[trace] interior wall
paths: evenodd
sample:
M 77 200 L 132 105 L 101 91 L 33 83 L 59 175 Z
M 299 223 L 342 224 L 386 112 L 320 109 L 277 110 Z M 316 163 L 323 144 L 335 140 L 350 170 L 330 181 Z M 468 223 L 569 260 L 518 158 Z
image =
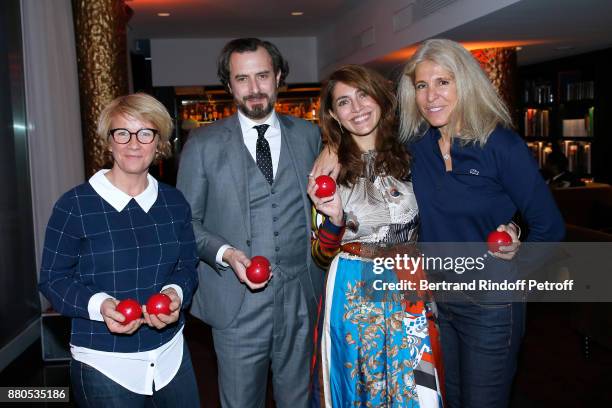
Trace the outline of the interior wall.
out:
M 2 144 L 0 151 L 0 182 L 2 189 L 0 196 L 0 371 L 36 338 L 31 328 L 35 327 L 40 313 L 40 309 L 36 286 L 36 266 L 34 260 L 34 252 L 29 172 L 28 168 L 27 135 L 24 78 L 24 61 L 21 37 L 22 31 L 19 0 L 5 0 L 0 3 L 0 91 L 0 136 Z
M 22 0 L 24 33 L 23 35 L 26 89 L 28 148 L 30 159 L 36 264 L 39 269 L 45 229 L 55 201 L 68 189 L 84 181 L 83 147 L 81 128 L 76 57 L 71 0 L 56 0 L 52 2 L 33 0 Z
M 202 85 L 215 86 L 220 85 L 216 75 L 217 59 L 223 47 L 232 38 L 202 38 L 198 39 L 151 39 L 151 48 L 153 87 L 167 86 L 193 86 Z M 290 72 L 286 83 L 311 83 L 319 81 L 317 69 L 317 41 L 315 37 L 279 37 L 269 38 L 261 37 L 276 45 L 289 63 Z

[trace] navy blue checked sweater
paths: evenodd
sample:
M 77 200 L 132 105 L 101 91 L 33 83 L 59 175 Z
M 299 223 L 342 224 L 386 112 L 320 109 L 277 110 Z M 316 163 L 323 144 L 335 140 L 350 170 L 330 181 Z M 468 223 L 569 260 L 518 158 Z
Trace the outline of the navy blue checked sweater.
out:
M 184 323 L 183 312 L 179 321 L 161 330 L 154 329 L 144 324 L 133 335 L 118 335 L 109 332 L 105 322 L 89 320 L 88 303 L 92 295 L 103 291 L 120 300 L 132 297 L 144 305 L 150 295 L 160 291 L 163 286 L 170 284 L 180 285 L 183 292 L 183 309 L 188 305 L 197 285 L 197 258 L 195 242 L 192 228 L 190 208 L 180 191 L 159 182 L 157 199 L 147 214 L 133 198 L 122 211 L 118 212 L 97 193 L 89 183 L 84 183 L 65 193 L 55 205 L 47 227 L 41 268 L 39 289 L 49 299 L 56 311 L 72 318 L 71 344 L 102 351 L 115 352 L 139 352 L 155 349 L 172 339 Z

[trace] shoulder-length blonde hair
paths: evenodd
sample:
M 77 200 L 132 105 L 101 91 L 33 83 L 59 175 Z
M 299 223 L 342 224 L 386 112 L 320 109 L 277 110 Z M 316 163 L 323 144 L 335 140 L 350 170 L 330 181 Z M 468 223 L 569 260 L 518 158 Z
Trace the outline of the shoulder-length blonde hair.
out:
M 113 119 L 117 116 L 121 115 L 131 117 L 140 121 L 150 122 L 158 132 L 159 138 L 157 146 L 155 161 L 171 156 L 172 150 L 170 139 L 174 125 L 172 119 L 164 105 L 152 96 L 144 93 L 135 93 L 122 96 L 116 98 L 106 105 L 100 114 L 97 125 L 97 135 L 105 142 L 108 151 L 111 124 Z
M 456 132 L 450 135 L 467 143 L 474 142 L 482 146 L 486 143 L 489 136 L 498 124 L 508 128 L 512 127 L 512 120 L 507 107 L 474 57 L 461 45 L 453 41 L 445 39 L 430 39 L 421 44 L 405 66 L 398 88 L 398 96 L 400 108 L 400 136 L 402 140 L 409 141 L 418 137 L 429 127 L 416 105 L 415 74 L 417 65 L 424 61 L 433 62 L 449 72 L 455 82 L 457 91 L 457 104 L 451 115 L 448 128 Z

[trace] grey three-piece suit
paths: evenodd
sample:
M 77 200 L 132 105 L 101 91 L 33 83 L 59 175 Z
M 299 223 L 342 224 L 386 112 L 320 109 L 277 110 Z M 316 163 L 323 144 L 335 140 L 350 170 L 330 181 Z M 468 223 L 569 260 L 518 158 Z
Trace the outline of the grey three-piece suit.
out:
M 310 254 L 310 202 L 306 194 L 307 176 L 320 149 L 320 135 L 317 127 L 299 119 L 278 114 L 281 131 L 281 152 L 273 184 L 267 182 L 245 145 L 237 114 L 193 131 L 182 153 L 177 185 L 192 207 L 194 229 L 200 258 L 199 275 L 200 283 L 190 312 L 212 326 L 215 347 L 218 359 L 220 388 L 222 404 L 227 407 L 252 407 L 263 406 L 268 368 L 271 361 L 275 402 L 280 407 L 306 407 L 308 399 L 309 367 L 313 350 L 313 332 L 324 273 L 313 264 Z M 253 293 L 238 280 L 231 268 L 218 265 L 215 258 L 219 249 L 225 243 L 243 251 L 249 257 L 260 255 L 267 257 L 272 265 L 274 276 L 265 289 Z

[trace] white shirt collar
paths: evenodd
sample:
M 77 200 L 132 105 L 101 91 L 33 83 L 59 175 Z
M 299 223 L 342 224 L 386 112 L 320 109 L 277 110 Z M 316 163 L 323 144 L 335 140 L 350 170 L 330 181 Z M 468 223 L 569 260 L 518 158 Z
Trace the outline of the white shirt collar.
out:
M 247 132 L 255 126 L 260 125 L 260 123 L 254 121 L 246 116 L 238 109 L 238 117 L 243 134 L 243 136 L 247 134 Z M 270 116 L 266 120 L 266 121 L 261 124 L 268 124 L 272 128 L 280 130 L 280 126 L 278 118 L 275 111 L 273 110 Z
M 108 203 L 120 213 L 133 197 L 141 208 L 147 213 L 155 202 L 158 194 L 158 183 L 156 179 L 149 174 L 147 174 L 148 185 L 144 191 L 135 197 L 130 196 L 113 185 L 105 175 L 110 169 L 101 169 L 89 179 L 89 183 L 96 192 Z

